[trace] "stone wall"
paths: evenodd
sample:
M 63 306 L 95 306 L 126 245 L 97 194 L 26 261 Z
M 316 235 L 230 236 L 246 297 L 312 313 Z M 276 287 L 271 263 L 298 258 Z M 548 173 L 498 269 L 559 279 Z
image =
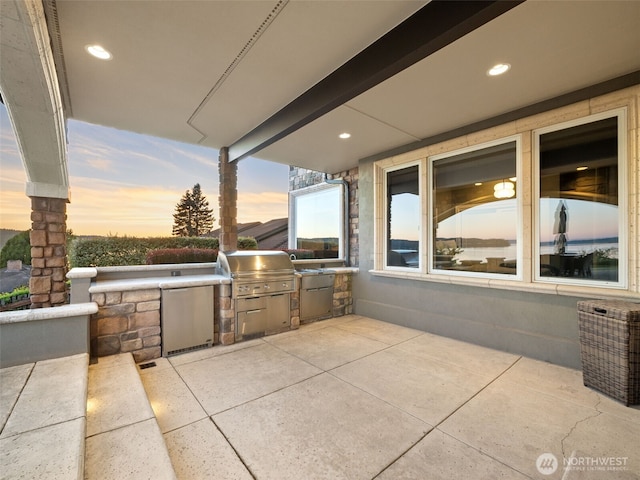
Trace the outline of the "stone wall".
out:
M 132 353 L 136 362 L 140 362 L 161 356 L 160 300 L 161 296 L 161 289 L 147 289 L 130 291 L 98 293 L 91 294 L 91 301 L 96 302 L 99 308 L 98 313 L 91 316 L 90 325 L 91 348 L 92 356 L 105 356 L 128 352 Z

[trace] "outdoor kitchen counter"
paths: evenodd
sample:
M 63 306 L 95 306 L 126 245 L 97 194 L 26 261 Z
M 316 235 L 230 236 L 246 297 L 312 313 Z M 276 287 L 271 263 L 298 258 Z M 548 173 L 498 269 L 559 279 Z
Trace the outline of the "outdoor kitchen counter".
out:
M 295 273 L 300 276 L 308 275 L 327 274 L 355 274 L 359 272 L 359 267 L 334 267 L 318 268 L 310 267 L 308 268 L 303 268 L 297 269 Z
M 171 277 L 166 276 L 158 277 L 138 278 L 109 280 L 93 282 L 89 288 L 89 293 L 101 293 L 108 292 L 153 289 L 167 289 L 214 285 L 225 284 L 229 284 L 230 280 L 222 275 L 212 274 L 206 274 L 202 275 L 187 275 Z

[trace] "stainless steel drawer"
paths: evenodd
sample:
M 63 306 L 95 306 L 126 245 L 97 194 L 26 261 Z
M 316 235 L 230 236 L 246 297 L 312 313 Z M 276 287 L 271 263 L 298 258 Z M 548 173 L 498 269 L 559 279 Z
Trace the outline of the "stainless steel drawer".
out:
M 255 297 L 241 298 L 237 299 L 236 307 L 238 312 L 242 312 L 250 310 L 256 310 L 265 309 L 267 306 L 267 297 L 264 296 L 260 297 Z

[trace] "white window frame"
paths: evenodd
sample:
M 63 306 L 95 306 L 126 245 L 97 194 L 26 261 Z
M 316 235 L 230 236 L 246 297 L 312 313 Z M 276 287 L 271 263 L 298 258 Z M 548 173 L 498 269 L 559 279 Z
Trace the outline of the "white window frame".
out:
M 346 261 L 345 254 L 346 251 L 345 240 L 347 234 L 345 220 L 347 216 L 345 212 L 346 207 L 345 198 L 346 193 L 344 184 L 333 182 L 325 182 L 319 184 L 295 190 L 289 191 L 289 222 L 288 241 L 289 249 L 297 249 L 297 219 L 299 214 L 298 210 L 297 199 L 307 195 L 311 195 L 329 190 L 335 190 L 339 192 L 339 201 L 340 207 L 336 221 L 339 226 L 339 236 L 338 238 L 339 246 L 338 258 L 319 258 L 309 259 L 309 261 L 318 262 L 323 262 L 339 260 Z
M 383 210 L 382 215 L 382 235 L 380 245 L 382 245 L 382 269 L 390 271 L 424 273 L 425 269 L 425 255 L 427 251 L 424 232 L 425 205 L 424 178 L 424 160 L 415 160 L 403 164 L 384 167 L 381 169 L 382 177 L 382 195 L 383 201 L 381 202 Z M 388 200 L 388 174 L 392 172 L 409 168 L 414 166 L 418 166 L 418 186 L 420 210 L 420 219 L 418 227 L 418 238 L 419 264 L 418 268 L 411 267 L 393 266 L 388 266 L 388 246 L 387 241 L 389 237 L 389 223 L 387 217 L 389 209 Z
M 561 285 L 568 285 L 628 289 L 628 265 L 629 253 L 627 240 L 628 236 L 627 224 L 628 212 L 627 168 L 627 108 L 620 108 L 533 130 L 532 134 L 533 148 L 533 257 L 534 261 L 533 266 L 534 282 Z M 545 134 L 614 117 L 618 118 L 618 224 L 619 228 L 618 235 L 619 246 L 618 251 L 618 282 L 582 280 L 578 277 L 546 277 L 540 275 L 540 213 L 539 209 L 540 201 L 540 137 Z
M 491 147 L 515 142 L 515 158 L 516 176 L 518 184 L 516 199 L 516 216 L 517 220 L 516 231 L 516 259 L 518 268 L 516 274 L 477 272 L 436 269 L 434 265 L 434 258 L 429 251 L 428 256 L 428 273 L 437 276 L 466 277 L 476 278 L 499 279 L 507 281 L 522 281 L 524 268 L 523 249 L 524 228 L 523 221 L 523 200 L 527 186 L 522 183 L 522 140 L 521 135 L 514 135 L 496 140 L 428 157 L 428 182 L 430 190 L 428 197 L 428 244 L 433 245 L 435 241 L 433 237 L 434 228 L 433 209 L 436 191 L 433 187 L 433 164 L 439 160 L 462 154 L 478 151 Z

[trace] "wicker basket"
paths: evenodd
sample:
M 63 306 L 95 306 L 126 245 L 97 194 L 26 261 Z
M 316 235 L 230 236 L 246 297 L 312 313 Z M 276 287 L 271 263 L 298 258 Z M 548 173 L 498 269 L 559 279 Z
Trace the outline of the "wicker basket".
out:
M 611 301 L 592 300 L 578 302 L 578 315 L 584 385 L 598 390 L 628 405 L 640 404 L 640 304 L 620 301 Z

